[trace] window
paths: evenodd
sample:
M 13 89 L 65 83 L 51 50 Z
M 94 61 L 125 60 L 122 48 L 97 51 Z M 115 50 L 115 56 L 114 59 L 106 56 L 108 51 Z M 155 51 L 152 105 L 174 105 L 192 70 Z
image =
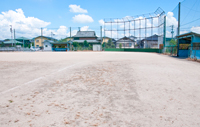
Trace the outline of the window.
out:
M 36 45 L 36 47 L 39 47 L 39 45 Z
M 45 47 L 48 47 L 48 45 L 45 45 Z
M 36 42 L 39 42 L 39 40 L 36 40 Z

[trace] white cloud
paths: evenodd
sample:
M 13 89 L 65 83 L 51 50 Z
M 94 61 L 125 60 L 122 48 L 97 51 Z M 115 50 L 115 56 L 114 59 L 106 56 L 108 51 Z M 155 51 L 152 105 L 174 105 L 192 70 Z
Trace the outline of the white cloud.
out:
M 79 23 L 89 23 L 94 22 L 93 18 L 88 15 L 82 14 L 78 14 L 80 15 L 76 15 L 73 17 L 73 21 Z
M 49 36 L 50 38 L 51 35 L 51 31 L 54 35 L 53 38 L 55 38 L 59 39 L 64 38 L 68 36 L 68 32 L 67 34 L 68 28 L 65 26 L 61 26 L 56 30 L 50 30 L 46 28 L 43 30 L 44 36 Z
M 174 16 L 173 12 L 168 12 L 166 18 L 166 25 L 169 26 L 174 25 L 176 28 L 178 26 L 178 22 L 176 18 Z
M 89 12 L 85 9 L 83 9 L 79 6 L 81 5 L 74 5 L 76 4 L 72 5 L 73 4 L 69 5 L 70 11 L 70 12 L 77 13 L 87 13 Z
M 104 20 L 102 19 L 98 21 L 101 26 L 104 26 Z
M 23 37 L 31 38 L 30 39 L 34 37 L 42 35 L 41 34 L 41 27 L 44 28 L 43 31 L 43 35 L 46 36 L 51 36 L 51 32 L 52 32 L 56 35 L 52 37 L 59 39 L 70 35 L 67 27 L 65 26 L 60 26 L 56 31 L 55 29 L 53 30 L 45 28 L 46 27 L 51 24 L 50 22 L 46 22 L 37 18 L 33 17 L 26 17 L 22 9 L 17 9 L 15 10 L 10 10 L 6 12 L 1 12 L 0 17 L 0 40 L 2 40 L 8 38 L 8 39 L 11 38 L 10 27 L 11 24 L 12 26 L 12 28 L 15 29 L 16 34 L 16 38 L 24 36 Z M 73 30 L 71 35 L 75 35 L 77 31 Z
M 184 34 L 190 32 L 185 30 L 184 31 L 180 31 L 180 34 Z
M 89 27 L 90 26 L 83 26 L 81 29 L 81 31 L 88 31 Z
M 0 39 L 3 39 L 10 38 L 11 35 L 10 30 L 10 25 L 12 25 L 12 28 L 15 29 L 16 33 L 16 37 L 25 36 L 23 37 L 31 38 L 35 36 L 39 36 L 40 34 L 40 29 L 41 27 L 45 27 L 51 24 L 50 22 L 46 22 L 37 18 L 33 17 L 26 17 L 22 9 L 16 9 L 15 11 L 11 10 L 10 10 L 6 12 L 2 12 L 0 15 Z
M 192 32 L 195 32 L 200 34 L 200 27 L 194 27 L 194 25 L 191 29 Z

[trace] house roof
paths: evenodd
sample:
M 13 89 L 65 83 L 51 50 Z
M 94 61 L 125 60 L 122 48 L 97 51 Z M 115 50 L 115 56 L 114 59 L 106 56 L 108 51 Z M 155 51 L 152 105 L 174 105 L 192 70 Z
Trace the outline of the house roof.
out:
M 42 37 L 46 38 L 50 40 L 58 40 L 56 39 L 51 37 L 43 36 L 39 36 L 34 38 L 33 39 L 37 38 Z
M 176 36 L 176 38 L 179 38 L 188 36 L 192 35 L 199 36 L 200 38 L 200 34 L 198 34 L 194 32 L 188 32 L 190 33 L 186 33 Z
M 76 35 L 72 37 L 97 37 L 95 33 L 95 31 L 78 31 Z
M 158 41 L 158 35 L 154 34 L 156 35 L 153 35 L 149 37 L 148 37 L 145 39 L 142 40 L 151 41 Z
M 10 41 L 4 41 L 4 44 L 12 44 L 13 42 L 13 44 L 17 43 L 22 44 L 22 42 L 15 40 L 11 41 L 13 40 L 8 40 Z
M 31 40 L 25 37 L 20 37 L 15 40 Z
M 95 40 L 86 40 L 88 43 L 101 43 L 99 41 Z M 73 42 L 84 43 L 85 40 L 74 40 Z
M 108 37 L 102 37 L 102 39 L 105 38 L 112 39 L 112 41 L 117 41 L 115 39 Z M 101 41 L 101 37 L 98 37 L 97 40 Z
M 133 36 L 128 37 L 131 39 L 137 39 L 137 37 Z
M 133 42 L 135 42 L 135 40 L 125 36 L 126 37 L 121 38 L 115 42 L 117 42 L 123 40 L 129 40 Z

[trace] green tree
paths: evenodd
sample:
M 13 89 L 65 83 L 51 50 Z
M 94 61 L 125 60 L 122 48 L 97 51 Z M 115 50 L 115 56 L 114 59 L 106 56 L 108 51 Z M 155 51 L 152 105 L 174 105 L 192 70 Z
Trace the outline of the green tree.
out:
M 171 39 L 169 43 L 171 46 L 177 46 L 177 41 L 173 39 Z
M 108 43 L 107 42 L 105 47 L 108 48 L 115 48 L 115 46 L 113 42 L 112 43 L 112 39 L 110 39 L 109 38 Z
M 3 41 L 1 44 L 1 47 L 5 47 L 5 45 Z
M 92 47 L 89 43 L 89 50 L 92 50 Z
M 21 45 L 21 44 L 17 42 L 16 45 Z
M 89 44 L 85 39 L 84 43 L 83 43 L 85 47 L 88 47 Z
M 78 45 L 78 42 L 74 42 L 71 44 L 75 47 L 78 47 L 79 43 Z
M 115 45 L 113 44 L 111 44 L 111 48 L 115 48 Z
M 113 43 L 112 44 L 112 39 L 109 39 L 107 44 L 109 48 L 110 47 L 111 47 Z
M 119 46 L 120 50 L 122 48 L 122 44 L 120 42 Z
M 78 42 L 73 42 L 72 45 L 73 45 L 75 50 L 77 50 L 78 45 L 79 46 Z

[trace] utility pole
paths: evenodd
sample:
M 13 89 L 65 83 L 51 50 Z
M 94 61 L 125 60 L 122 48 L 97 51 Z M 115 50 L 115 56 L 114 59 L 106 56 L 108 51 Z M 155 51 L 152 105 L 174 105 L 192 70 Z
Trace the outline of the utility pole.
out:
M 10 27 L 11 37 L 12 45 L 13 47 L 13 42 L 12 29 L 12 25 L 10 25 L 11 29 Z
M 51 39 L 52 41 L 53 34 L 51 31 Z
M 14 31 L 14 40 L 15 46 L 16 48 L 16 44 L 15 39 L 16 39 L 15 34 L 15 28 Z
M 100 26 L 100 32 L 101 42 L 102 44 L 102 26 Z
M 164 28 L 163 35 L 164 33 L 163 41 L 163 45 L 165 49 L 166 36 L 166 16 L 164 16 Z
M 70 28 L 70 41 L 71 39 L 71 26 Z
M 177 35 L 181 34 L 180 33 L 180 15 L 181 11 L 180 13 L 181 7 L 181 2 L 179 2 L 178 11 L 178 26 Z M 177 49 L 178 47 L 177 53 L 177 57 L 179 57 L 179 40 L 178 38 L 178 42 Z
M 41 46 L 43 41 L 42 39 L 43 33 L 43 28 L 41 28 Z
M 172 27 L 171 32 L 172 36 L 172 40 L 173 39 L 174 29 L 174 25 L 169 26 Z
M 180 33 L 180 14 L 181 6 L 181 2 L 179 2 L 178 15 L 178 29 L 177 33 L 178 31 L 177 35 L 181 34 Z
M 70 28 L 70 43 L 71 41 L 71 26 Z M 72 46 L 72 42 L 70 45 L 70 49 L 72 49 L 71 44 Z

